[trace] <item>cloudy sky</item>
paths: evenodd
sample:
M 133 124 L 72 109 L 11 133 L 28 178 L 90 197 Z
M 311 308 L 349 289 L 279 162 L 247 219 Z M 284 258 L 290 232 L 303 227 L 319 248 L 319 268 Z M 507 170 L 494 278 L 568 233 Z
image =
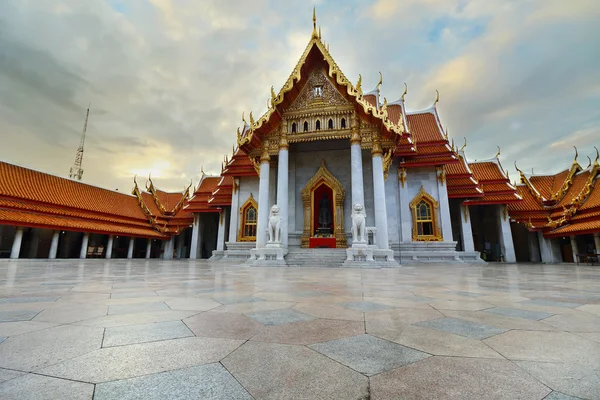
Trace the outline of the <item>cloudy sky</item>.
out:
M 514 159 L 525 171 L 551 172 L 570 165 L 576 144 L 583 167 L 600 141 L 600 2 L 596 0 L 434 0 L 310 1 L 252 0 L 1 0 L 0 11 L 0 159 L 63 176 L 67 175 L 78 147 L 87 103 L 92 103 L 84 156 L 84 181 L 113 189 L 131 191 L 133 174 L 146 176 L 151 172 L 158 187 L 181 191 L 191 180 L 198 181 L 202 164 L 207 172 L 219 173 L 224 153 L 230 154 L 242 111 L 263 114 L 272 84 L 280 89 L 310 39 L 312 8 L 315 4 L 323 36 L 339 66 L 354 82 L 361 73 L 365 91 L 377 85 L 379 70 L 385 77 L 381 93 L 391 101 L 401 96 L 404 81 L 408 84 L 407 105 L 409 109 L 425 109 L 434 101 L 436 88 L 440 93 L 439 112 L 450 133 L 460 144 L 466 136 L 469 159 L 491 158 L 501 146 L 503 165 L 511 170 Z

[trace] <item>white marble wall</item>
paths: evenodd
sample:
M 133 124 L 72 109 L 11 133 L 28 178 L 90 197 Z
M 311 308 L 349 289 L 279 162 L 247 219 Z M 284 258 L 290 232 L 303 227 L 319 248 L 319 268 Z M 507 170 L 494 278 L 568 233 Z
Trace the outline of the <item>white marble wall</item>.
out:
M 388 221 L 388 238 L 391 243 L 400 243 L 400 227 L 399 223 L 400 219 L 400 205 L 398 185 L 399 185 L 398 178 L 398 166 L 396 161 L 392 163 L 390 168 L 388 178 L 385 182 L 385 191 Z
M 562 262 L 562 258 L 559 241 L 558 239 L 553 239 L 545 238 L 541 232 L 538 232 L 538 237 L 540 249 L 541 261 L 544 263 L 558 263 Z

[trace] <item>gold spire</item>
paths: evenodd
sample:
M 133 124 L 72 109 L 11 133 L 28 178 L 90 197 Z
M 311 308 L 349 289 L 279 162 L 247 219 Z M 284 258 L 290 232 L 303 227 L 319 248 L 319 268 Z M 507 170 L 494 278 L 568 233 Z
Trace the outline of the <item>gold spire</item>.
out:
M 578 151 L 576 147 L 577 146 L 573 146 L 575 150 L 575 155 L 573 163 L 576 163 L 577 161 L 578 155 Z
M 382 78 L 382 74 L 379 70 L 380 79 L 377 85 L 377 87 L 378 93 L 382 84 L 383 76 Z
M 318 39 L 320 35 L 317 33 L 316 16 L 316 7 L 313 7 L 313 18 L 312 16 L 313 26 L 312 39 Z
M 404 101 L 405 97 L 405 96 L 407 93 L 407 86 L 406 81 L 404 84 L 405 88 L 403 93 L 401 97 L 402 101 Z
M 359 78 L 357 83 L 356 85 L 356 89 L 358 93 L 358 94 L 362 96 L 363 93 L 362 88 L 362 78 L 361 74 L 359 74 Z
M 464 149 L 465 149 L 467 145 L 467 140 L 465 136 L 464 138 L 464 144 L 460 149 L 460 151 L 464 151 Z
M 320 40 L 322 36 L 321 35 L 321 27 L 319 24 L 318 33 L 318 37 Z
M 250 121 L 250 126 L 253 127 L 255 123 L 252 112 L 251 110 L 249 117 Z
M 436 88 L 436 98 L 433 105 L 435 106 L 439 101 L 439 92 Z
M 497 154 L 496 154 L 495 158 L 498 158 L 500 155 L 501 154 L 501 150 L 499 146 L 497 146 L 498 150 Z

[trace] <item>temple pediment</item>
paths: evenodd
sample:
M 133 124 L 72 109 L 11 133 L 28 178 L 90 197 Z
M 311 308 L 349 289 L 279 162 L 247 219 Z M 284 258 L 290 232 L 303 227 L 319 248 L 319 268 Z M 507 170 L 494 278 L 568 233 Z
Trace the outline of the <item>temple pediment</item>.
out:
M 305 113 L 310 114 L 320 111 L 342 109 L 351 109 L 352 106 L 350 102 L 344 98 L 327 77 L 322 69 L 314 69 L 310 74 L 308 79 L 300 93 L 288 108 L 284 112 L 285 117 Z

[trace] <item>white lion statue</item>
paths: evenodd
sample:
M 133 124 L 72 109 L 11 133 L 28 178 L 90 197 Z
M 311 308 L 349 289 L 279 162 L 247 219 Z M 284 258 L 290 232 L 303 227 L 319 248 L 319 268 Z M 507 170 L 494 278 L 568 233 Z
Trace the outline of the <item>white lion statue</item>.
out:
M 352 212 L 352 227 L 353 243 L 366 243 L 367 239 L 366 234 L 366 214 L 364 210 L 364 206 L 359 203 L 354 204 Z
M 280 226 L 281 224 L 280 207 L 276 204 L 271 207 L 268 226 L 269 234 L 269 242 L 271 243 L 276 242 L 280 242 Z

